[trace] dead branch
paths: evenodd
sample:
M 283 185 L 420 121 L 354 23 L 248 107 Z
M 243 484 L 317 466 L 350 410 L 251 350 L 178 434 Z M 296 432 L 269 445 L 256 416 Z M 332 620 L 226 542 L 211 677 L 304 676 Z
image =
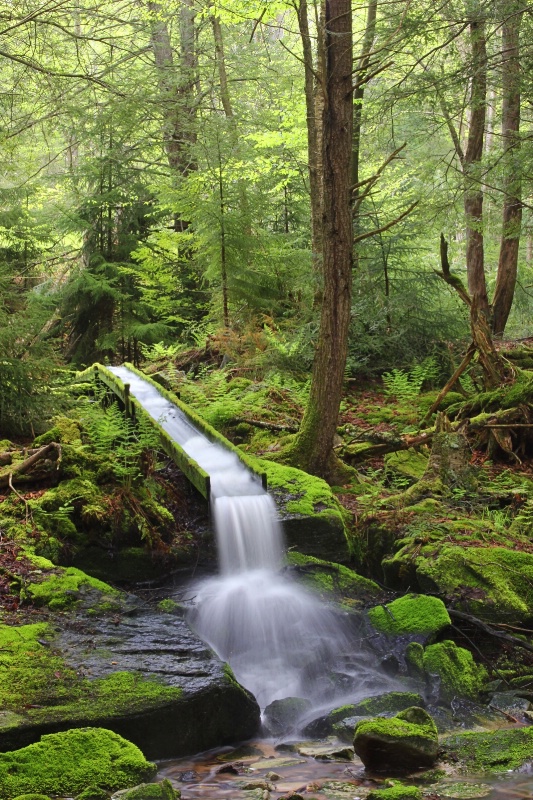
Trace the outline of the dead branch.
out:
M 472 359 L 476 349 L 475 343 L 471 343 L 460 365 L 443 388 L 430 408 L 422 420 L 421 425 L 427 422 L 431 416 L 437 409 L 444 398 L 466 369 Z
M 242 417 L 240 418 L 235 418 L 232 422 L 239 423 L 245 423 L 257 427 L 277 431 L 298 432 L 298 426 L 296 425 L 276 423 L 262 420 L 258 420 L 246 417 Z
M 61 447 L 59 443 L 51 442 L 38 450 L 25 460 L 14 465 L 10 472 L 6 474 L 0 475 L 0 488 L 7 487 L 12 487 L 12 481 L 19 476 L 23 475 L 27 472 L 38 462 L 46 458 L 50 453 L 55 452 L 59 463 L 61 456 Z
M 468 307 L 471 307 L 472 301 L 464 285 L 459 277 L 451 273 L 448 257 L 448 243 L 441 232 L 440 241 L 440 247 L 441 271 L 434 270 L 436 274 L 440 277 L 453 288 Z
M 452 609 L 448 608 L 448 612 L 451 617 L 468 622 L 475 625 L 480 628 L 486 633 L 494 637 L 510 643 L 517 647 L 533 652 L 533 645 L 529 644 L 518 637 L 512 635 L 495 629 L 495 628 L 472 615 Z

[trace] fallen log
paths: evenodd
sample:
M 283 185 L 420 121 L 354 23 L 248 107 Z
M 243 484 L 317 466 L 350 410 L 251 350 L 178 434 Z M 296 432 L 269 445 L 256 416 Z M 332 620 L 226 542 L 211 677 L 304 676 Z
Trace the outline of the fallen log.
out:
M 407 435 L 399 439 L 377 443 L 372 443 L 360 442 L 356 445 L 350 445 L 342 446 L 339 454 L 341 458 L 349 463 L 358 463 L 370 458 L 419 446 L 425 444 L 430 444 L 434 434 L 434 430 L 429 430 L 417 435 Z
M 233 420 L 236 423 L 245 423 L 257 427 L 270 430 L 278 431 L 297 432 L 299 428 L 294 424 L 285 424 L 277 423 L 245 417 L 240 417 Z
M 51 442 L 32 453 L 29 457 L 22 461 L 15 464 L 9 472 L 0 475 L 0 488 L 9 487 L 16 478 L 25 474 L 37 463 L 55 453 L 56 469 L 58 469 L 61 461 L 61 445 L 55 442 Z

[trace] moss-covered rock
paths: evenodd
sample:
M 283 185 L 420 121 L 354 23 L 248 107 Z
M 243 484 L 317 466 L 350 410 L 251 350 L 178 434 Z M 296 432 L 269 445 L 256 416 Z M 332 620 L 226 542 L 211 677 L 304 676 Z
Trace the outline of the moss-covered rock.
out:
M 442 740 L 441 755 L 443 759 L 459 766 L 462 771 L 475 772 L 501 773 L 519 769 L 525 764 L 531 761 L 533 750 L 533 727 L 519 729 L 484 731 L 486 732 L 468 732 L 449 736 Z
M 416 577 L 422 590 L 430 591 L 455 601 L 457 607 L 487 620 L 513 622 L 529 622 L 533 617 L 533 554 L 519 550 L 513 550 L 502 547 L 464 547 L 443 545 L 436 555 L 423 550 L 416 561 Z
M 27 596 L 37 605 L 46 605 L 53 610 L 63 609 L 71 606 L 78 601 L 83 593 L 91 589 L 103 594 L 110 603 L 118 598 L 118 592 L 107 584 L 89 576 L 82 571 L 74 567 L 64 568 L 56 568 L 51 562 L 41 558 L 39 562 L 42 566 L 45 561 L 48 572 L 42 575 L 44 579 L 39 582 L 32 582 L 25 590 Z M 99 603 L 103 602 L 102 598 L 99 598 Z
M 141 784 L 132 788 L 122 790 L 112 795 L 112 800 L 178 800 L 181 796 L 181 792 L 173 787 L 171 783 L 167 778 L 162 781 L 157 783 Z
M 426 673 L 432 677 L 437 676 L 440 680 L 440 694 L 442 699 L 450 701 L 457 695 L 474 699 L 478 697 L 488 678 L 486 669 L 475 662 L 471 653 L 467 650 L 458 646 L 453 642 L 448 640 L 425 647 L 422 664 Z
M 91 786 L 112 790 L 134 785 L 153 776 L 156 771 L 156 765 L 148 762 L 138 748 L 115 733 L 101 728 L 83 728 L 43 736 L 39 742 L 13 752 L 0 754 L 0 796 L 8 800 L 24 793 L 38 792 L 59 795 L 76 794 Z
M 382 789 L 373 789 L 367 796 L 367 800 L 422 800 L 423 795 L 421 790 L 419 787 L 401 784 L 398 783 L 390 787 Z
M 349 556 L 347 535 L 344 519 L 344 513 L 331 488 L 325 481 L 295 468 L 263 459 L 256 459 L 257 469 L 266 472 L 269 491 L 274 497 L 284 524 L 284 531 L 289 545 L 306 554 L 339 562 L 346 562 Z
M 387 470 L 415 481 L 421 479 L 425 472 L 428 464 L 428 456 L 416 451 L 412 448 L 408 448 L 410 449 L 388 454 L 385 457 L 385 463 Z
M 442 600 L 430 596 L 410 594 L 399 598 L 384 606 L 378 606 L 369 610 L 368 615 L 373 626 L 381 632 L 397 636 L 407 634 L 420 634 L 432 638 L 452 623 Z
M 383 595 L 382 591 L 377 584 L 343 565 L 309 556 L 291 550 L 287 555 L 287 560 L 295 576 L 313 589 L 325 598 L 333 598 L 351 606 L 364 604 Z
M 352 714 L 371 716 L 392 715 L 414 706 L 419 707 L 424 707 L 425 703 L 423 699 L 419 694 L 412 692 L 403 692 L 395 691 L 369 697 L 357 703 L 351 707 Z
M 367 768 L 376 771 L 406 771 L 432 765 L 436 762 L 438 750 L 438 736 L 435 724 L 430 715 L 421 708 L 411 707 L 390 718 L 379 717 L 360 722 L 356 725 L 354 733 L 354 749 Z

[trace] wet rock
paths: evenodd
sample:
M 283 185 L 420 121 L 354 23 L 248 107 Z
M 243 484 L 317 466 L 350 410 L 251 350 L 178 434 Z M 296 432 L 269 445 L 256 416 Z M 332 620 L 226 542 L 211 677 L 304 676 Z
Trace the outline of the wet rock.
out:
M 390 718 L 379 717 L 357 723 L 354 734 L 354 750 L 367 768 L 376 771 L 392 770 L 397 771 L 405 771 L 433 765 L 436 760 L 438 751 L 438 737 L 435 723 L 426 711 L 417 707 L 411 707 Z
M 306 757 L 312 757 L 318 760 L 344 760 L 351 761 L 353 757 L 353 749 L 350 747 L 346 747 L 333 737 L 327 741 L 311 742 L 305 742 L 299 743 L 294 746 L 299 754 Z
M 281 781 L 281 776 L 277 773 L 272 771 L 270 771 L 266 773 L 265 777 L 268 782 L 277 783 L 280 779 Z
M 265 709 L 263 717 L 263 724 L 267 733 L 273 736 L 279 736 L 293 729 L 304 714 L 312 708 L 311 702 L 307 699 L 295 697 L 289 697 L 274 701 L 268 705 Z
M 339 722 L 333 725 L 333 734 L 339 738 L 342 742 L 353 743 L 354 731 L 357 724 L 362 721 L 369 718 L 366 716 L 351 716 L 343 719 Z
M 54 627 L 44 624 L 11 627 L 4 636 L 9 636 L 9 655 L 13 662 L 11 670 L 25 671 L 27 692 L 22 702 L 0 713 L 0 750 L 13 750 L 35 742 L 42 734 L 89 726 L 104 727 L 117 733 L 140 747 L 147 756 L 163 758 L 189 754 L 251 737 L 259 728 L 259 708 L 253 697 L 237 683 L 232 673 L 192 631 L 181 617 L 152 611 L 130 597 L 118 596 L 122 611 L 89 613 L 102 604 L 90 594 L 91 605 L 56 617 Z
M 515 692 L 510 691 L 508 692 L 497 692 L 493 694 L 490 702 L 492 706 L 500 710 L 513 714 L 513 712 L 530 711 L 532 710 L 531 703 L 529 699 Z

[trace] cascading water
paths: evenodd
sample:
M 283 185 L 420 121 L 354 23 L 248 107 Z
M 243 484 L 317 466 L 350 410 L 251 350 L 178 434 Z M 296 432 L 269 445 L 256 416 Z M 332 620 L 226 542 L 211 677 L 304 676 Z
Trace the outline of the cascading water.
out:
M 323 709 L 395 687 L 394 682 L 378 674 L 369 657 L 359 652 L 346 619 L 280 572 L 283 562 L 283 537 L 274 502 L 234 453 L 209 440 L 195 428 L 177 407 L 166 399 L 151 385 L 125 367 L 113 367 L 112 371 L 124 382 L 130 384 L 130 391 L 161 426 L 211 477 L 211 502 L 220 563 L 220 575 L 200 582 L 195 587 L 195 604 L 189 620 L 197 632 L 223 659 L 229 662 L 238 680 L 253 693 L 262 708 L 277 699 L 296 696 L 312 700 L 315 716 Z

